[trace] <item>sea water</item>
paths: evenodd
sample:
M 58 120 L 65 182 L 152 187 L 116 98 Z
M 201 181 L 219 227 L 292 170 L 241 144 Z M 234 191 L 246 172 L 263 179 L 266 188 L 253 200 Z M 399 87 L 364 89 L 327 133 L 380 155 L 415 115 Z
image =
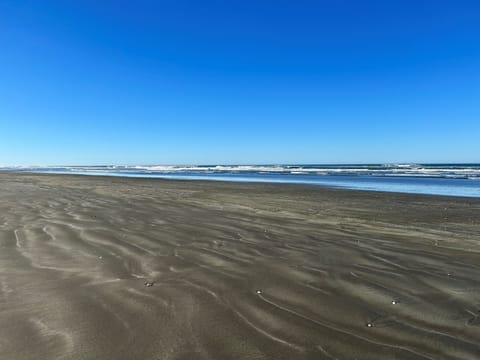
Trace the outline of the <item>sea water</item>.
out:
M 158 178 L 188 180 L 206 180 L 250 182 L 305 184 L 349 189 L 439 195 L 475 197 L 480 197 L 480 164 L 369 164 L 313 165 L 220 165 L 168 166 L 158 165 L 110 166 L 106 165 L 98 166 L 2 167 L 0 171 L 11 171 L 64 174 L 99 175 L 133 177 Z

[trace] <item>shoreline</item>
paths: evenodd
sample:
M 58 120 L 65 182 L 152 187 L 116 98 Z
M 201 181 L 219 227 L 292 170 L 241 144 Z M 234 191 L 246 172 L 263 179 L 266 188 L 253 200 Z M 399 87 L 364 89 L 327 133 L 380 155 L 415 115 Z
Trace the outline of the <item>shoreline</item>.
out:
M 0 340 L 0 351 L 9 359 L 221 359 L 363 359 L 374 360 L 415 359 L 476 359 L 480 345 L 480 264 L 480 198 L 471 198 L 327 188 L 314 185 L 171 180 L 106 176 L 34 174 L 23 173 L 0 173 Z
M 150 176 L 134 175 L 91 174 L 71 173 L 50 173 L 19 171 L 12 171 L 0 171 L 0 174 L 16 174 L 21 175 L 23 174 L 37 176 L 70 176 L 91 177 L 110 178 L 131 179 L 172 182 L 196 182 L 208 184 L 210 183 L 250 184 L 253 186 L 269 185 L 280 186 L 295 186 L 309 188 L 315 188 L 346 191 L 388 194 L 441 197 L 451 198 L 474 199 L 480 199 L 480 194 L 472 196 L 444 194 L 439 194 L 416 192 L 390 191 L 368 189 L 352 188 L 345 186 L 338 186 L 323 184 L 295 182 L 267 181 L 245 180 L 231 180 L 208 178 L 210 179 L 171 178 Z M 473 181 L 470 179 L 454 179 L 458 180 Z M 411 178 L 425 179 L 425 177 L 413 177 Z M 437 179 L 433 177 L 427 179 Z M 402 180 L 402 177 L 397 178 Z

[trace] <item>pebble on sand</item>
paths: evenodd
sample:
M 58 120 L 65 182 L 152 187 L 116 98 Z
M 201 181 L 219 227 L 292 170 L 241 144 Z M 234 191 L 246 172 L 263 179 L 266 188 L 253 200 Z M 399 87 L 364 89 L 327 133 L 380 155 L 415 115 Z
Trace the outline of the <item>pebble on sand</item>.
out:
M 260 290 L 256 290 L 256 294 L 260 294 L 263 292 Z
M 152 287 L 154 284 L 154 282 L 146 282 L 143 284 L 147 287 Z

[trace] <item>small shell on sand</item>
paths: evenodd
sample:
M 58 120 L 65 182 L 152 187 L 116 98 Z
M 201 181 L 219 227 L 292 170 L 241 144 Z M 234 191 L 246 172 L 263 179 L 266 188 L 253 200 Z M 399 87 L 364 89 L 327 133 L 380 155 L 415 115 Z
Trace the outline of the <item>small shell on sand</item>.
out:
M 152 287 L 154 284 L 154 282 L 146 282 L 143 284 L 147 287 Z
M 366 326 L 369 327 L 373 327 L 373 324 L 371 323 L 367 323 Z
M 260 290 L 256 290 L 256 294 L 262 294 L 262 291 Z

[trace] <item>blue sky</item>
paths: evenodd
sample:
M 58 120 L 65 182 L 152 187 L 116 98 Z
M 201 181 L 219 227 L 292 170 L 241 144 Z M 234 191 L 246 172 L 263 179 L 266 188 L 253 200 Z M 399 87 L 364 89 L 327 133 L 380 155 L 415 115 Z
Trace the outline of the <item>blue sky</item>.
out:
M 255 0 L 59 1 L 2 0 L 0 6 L 0 165 L 65 164 L 162 164 L 442 162 L 480 162 L 480 5 L 479 1 L 365 0 Z

